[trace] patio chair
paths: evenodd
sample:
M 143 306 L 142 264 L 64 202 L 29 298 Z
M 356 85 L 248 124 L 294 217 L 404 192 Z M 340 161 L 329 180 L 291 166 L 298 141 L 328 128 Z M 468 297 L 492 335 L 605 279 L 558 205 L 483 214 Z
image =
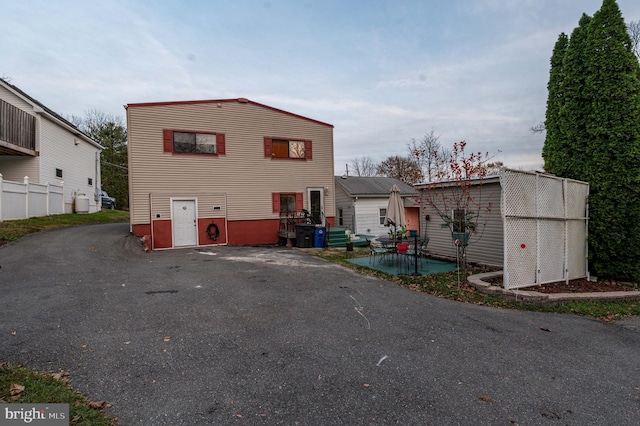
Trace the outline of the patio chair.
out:
M 369 247 L 370 252 L 369 263 L 375 266 L 377 258 L 381 258 L 378 263 L 383 260 L 386 256 L 390 254 L 389 250 L 386 248 L 376 244 L 370 239 L 366 239 Z
M 417 259 L 419 266 L 428 261 L 426 258 L 427 249 L 429 238 L 425 237 L 424 239 L 418 239 L 418 243 L 417 246 L 413 244 L 410 245 L 408 250 L 405 254 L 407 263 L 409 266 L 414 265 L 413 262 Z

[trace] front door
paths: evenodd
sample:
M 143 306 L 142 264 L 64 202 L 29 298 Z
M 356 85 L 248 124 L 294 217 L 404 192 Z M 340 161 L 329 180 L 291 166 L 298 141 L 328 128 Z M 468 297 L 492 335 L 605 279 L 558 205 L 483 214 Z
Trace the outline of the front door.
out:
M 193 246 L 197 245 L 197 232 L 196 209 L 196 205 L 195 200 L 173 200 L 172 206 L 173 214 L 173 231 L 174 247 Z
M 324 224 L 323 197 L 323 189 L 309 189 L 308 192 L 309 207 L 309 211 L 312 216 L 313 220 L 315 224 Z

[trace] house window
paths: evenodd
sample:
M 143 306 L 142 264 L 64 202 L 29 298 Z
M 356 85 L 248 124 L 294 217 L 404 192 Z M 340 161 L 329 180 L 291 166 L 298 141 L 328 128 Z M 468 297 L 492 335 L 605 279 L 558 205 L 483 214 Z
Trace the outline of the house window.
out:
M 172 153 L 203 154 L 222 156 L 226 154 L 226 140 L 225 133 L 200 132 L 181 130 L 175 130 L 163 129 L 163 151 Z
M 62 169 L 56 168 L 55 174 L 57 178 L 63 178 L 63 173 Z
M 380 225 L 384 225 L 385 218 L 387 214 L 387 210 L 386 208 L 382 208 L 380 209 L 379 210 L 379 223 Z
M 291 141 L 274 139 L 272 142 L 272 156 L 278 158 L 305 158 L 305 145 L 303 141 Z
M 92 178 L 88 178 L 88 184 L 89 186 L 93 186 L 93 180 Z
M 280 193 L 280 213 L 289 213 L 296 212 L 296 193 Z
M 272 213 L 289 213 L 300 212 L 303 207 L 303 193 L 272 193 Z
M 344 221 L 343 210 L 344 209 L 340 208 L 338 210 L 338 226 L 342 226 L 344 225 Z
M 291 140 L 283 138 L 278 138 L 264 137 L 264 155 L 269 158 L 307 160 L 312 160 L 312 140 Z
M 452 232 L 466 232 L 467 215 L 465 209 L 452 209 L 452 216 L 451 214 L 452 222 Z
M 173 152 L 178 153 L 214 154 L 216 154 L 216 134 L 195 133 L 189 132 L 181 132 L 173 131 Z

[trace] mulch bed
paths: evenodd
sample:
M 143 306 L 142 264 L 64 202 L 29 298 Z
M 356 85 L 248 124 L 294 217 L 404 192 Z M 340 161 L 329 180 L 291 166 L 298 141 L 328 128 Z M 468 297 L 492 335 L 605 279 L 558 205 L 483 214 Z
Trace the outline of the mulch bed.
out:
M 609 280 L 594 282 L 584 279 L 573 279 L 567 284 L 563 281 L 538 285 L 522 288 L 519 290 L 528 291 L 534 291 L 542 293 L 573 293 L 596 292 L 603 292 L 626 291 L 640 290 L 635 284 Z M 485 280 L 486 281 L 501 287 L 503 280 L 502 276 Z

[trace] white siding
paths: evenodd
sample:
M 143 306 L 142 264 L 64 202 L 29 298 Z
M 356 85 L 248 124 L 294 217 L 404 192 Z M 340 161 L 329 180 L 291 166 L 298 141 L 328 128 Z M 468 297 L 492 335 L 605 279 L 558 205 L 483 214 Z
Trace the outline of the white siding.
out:
M 65 213 L 73 213 L 74 197 L 78 194 L 84 194 L 89 197 L 90 207 L 89 212 L 97 212 L 100 208 L 100 204 L 96 201 L 95 192 L 100 183 L 99 156 L 96 160 L 96 154 L 99 150 L 85 141 L 76 137 L 70 132 L 42 116 L 38 121 L 40 128 L 40 150 L 41 168 L 40 183 L 52 183 L 59 184 L 64 180 Z M 56 168 L 63 170 L 63 178 L 56 177 Z M 88 184 L 89 177 L 93 180 L 93 185 Z M 96 161 L 98 166 L 96 172 Z
M 39 179 L 40 175 L 39 170 L 39 157 L 23 156 L 10 156 L 0 155 L 0 172 L 6 180 L 21 182 L 23 181 L 25 176 L 28 176 L 32 182 L 39 183 Z
M 376 235 L 387 234 L 390 228 L 380 224 L 380 209 L 386 209 L 388 205 L 388 197 L 383 198 L 360 198 L 355 202 L 356 218 L 356 223 L 357 229 L 354 231 L 359 234 Z
M 6 102 L 11 104 L 16 107 L 32 115 L 35 115 L 33 106 L 29 103 L 25 101 L 22 97 L 16 95 L 11 91 L 0 85 L 0 98 Z
M 353 229 L 355 225 L 354 217 L 355 218 L 354 200 L 345 192 L 343 188 L 338 185 L 335 185 L 336 221 L 336 226 L 342 226 L 350 228 L 348 229 Z M 343 223 L 339 225 L 338 219 L 339 213 L 339 209 L 342 209 L 343 219 Z

